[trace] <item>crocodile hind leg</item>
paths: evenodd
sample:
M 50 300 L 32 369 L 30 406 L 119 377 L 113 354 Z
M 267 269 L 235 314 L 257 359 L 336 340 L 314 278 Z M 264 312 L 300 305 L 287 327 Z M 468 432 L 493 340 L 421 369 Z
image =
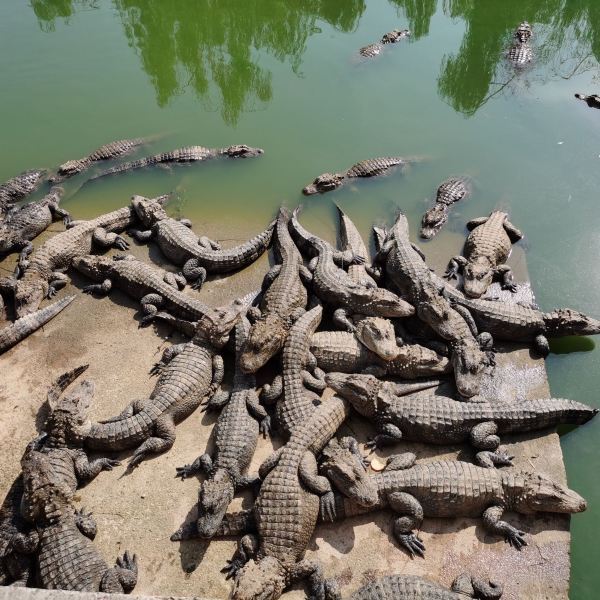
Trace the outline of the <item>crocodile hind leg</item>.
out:
M 175 289 L 181 290 L 185 288 L 187 281 L 183 275 L 178 273 L 166 272 L 163 279 L 166 283 Z
M 413 531 L 421 526 L 424 516 L 424 512 L 422 506 L 416 498 L 410 494 L 403 492 L 393 492 L 387 496 L 388 502 L 391 509 L 401 515 L 403 515 L 394 520 L 394 535 L 401 546 L 403 546 L 409 553 L 411 557 L 416 555 L 424 557 L 425 547 L 421 539 Z
M 237 549 L 232 559 L 227 561 L 227 565 L 220 571 L 226 573 L 226 579 L 229 579 L 235 576 L 247 562 L 255 556 L 259 548 L 259 542 L 257 536 L 250 534 L 246 534 L 239 540 Z
M 63 288 L 69 282 L 69 278 L 63 273 L 56 271 L 52 273 L 52 275 L 49 284 L 47 295 L 48 298 L 52 298 L 56 294 L 58 290 Z
M 443 276 L 445 278 L 449 280 L 456 279 L 458 275 L 468 262 L 467 259 L 462 256 L 455 256 L 450 260 L 447 268 Z
M 544 335 L 540 334 L 535 337 L 534 342 L 534 348 L 542 357 L 546 357 L 550 352 L 550 348 L 548 340 Z
M 200 473 L 209 474 L 212 470 L 213 462 L 211 457 L 207 452 L 194 460 L 192 464 L 187 464 L 182 467 L 176 467 L 176 477 L 181 477 L 182 481 L 185 479 L 190 477 L 195 474 Z
M 168 364 L 174 358 L 183 351 L 184 351 L 188 343 L 182 343 L 180 344 L 176 344 L 166 349 L 163 353 L 160 361 L 154 364 L 150 371 L 150 375 L 159 375 L 162 371 Z
M 383 446 L 397 443 L 402 440 L 402 432 L 397 426 L 391 423 L 386 423 L 378 427 L 379 433 L 366 442 L 366 447 L 372 450 L 374 450 Z
M 333 316 L 333 323 L 340 329 L 352 333 L 356 331 L 354 324 L 350 321 L 348 317 L 347 310 L 343 308 L 339 308 L 334 311 Z
M 259 423 L 259 431 L 266 438 L 270 432 L 271 426 L 271 422 L 270 417 L 264 407 L 260 403 L 258 396 L 254 390 L 249 390 L 246 394 L 246 405 L 249 412 Z
M 94 540 L 97 532 L 97 525 L 95 521 L 92 516 L 92 513 L 85 513 L 85 509 L 82 508 L 75 511 L 75 523 L 80 532 L 86 537 L 91 540 Z
M 112 288 L 112 281 L 107 278 L 100 284 L 90 284 L 86 286 L 82 289 L 83 293 L 92 295 L 93 294 L 105 296 L 105 295 L 109 294 Z
M 301 481 L 309 490 L 320 497 L 321 513 L 324 519 L 333 522 L 335 514 L 335 498 L 329 480 L 325 477 L 318 474 L 318 467 L 316 459 L 312 452 L 306 451 L 299 466 L 298 474 Z
M 183 274 L 187 281 L 190 282 L 193 289 L 200 289 L 207 277 L 207 272 L 204 267 L 200 266 L 197 258 L 191 258 L 183 266 Z
M 117 557 L 116 566 L 106 571 L 103 576 L 100 585 L 100 591 L 110 593 L 128 593 L 132 591 L 137 583 L 138 574 L 137 559 L 136 555 L 131 555 L 126 551 L 123 557 Z
M 212 250 L 216 251 L 221 250 L 221 245 L 220 243 L 205 236 L 200 236 L 198 240 L 198 245 L 208 250 Z M 191 228 L 191 222 L 189 226 Z
M 517 529 L 505 521 L 501 520 L 504 510 L 503 506 L 490 506 L 483 514 L 483 523 L 485 528 L 492 533 L 502 536 L 510 545 L 519 550 L 528 544 L 524 538 L 525 533 Z
M 130 236 L 140 243 L 148 243 L 151 239 L 153 235 L 152 230 L 143 230 L 132 229 L 128 231 Z
M 121 236 L 113 232 L 107 232 L 103 227 L 99 227 L 94 230 L 92 238 L 93 243 L 102 248 L 106 248 L 107 249 L 113 247 L 121 250 L 125 250 L 129 249 L 129 243 Z
M 511 267 L 507 265 L 501 265 L 495 269 L 494 274 L 501 279 L 501 288 L 513 292 L 513 293 L 517 291 L 517 286 L 514 281 L 513 274 Z
M 150 323 L 155 317 L 158 312 L 158 308 L 165 302 L 161 295 L 154 293 L 144 295 L 140 301 L 144 315 L 140 322 L 140 326 L 144 326 Z
M 202 403 L 202 412 L 222 409 L 229 400 L 231 394 L 222 389 L 221 386 L 224 376 L 224 362 L 222 356 L 218 354 L 214 354 L 212 360 L 212 379 L 211 388 L 208 395 Z
M 524 235 L 521 231 L 514 226 L 508 219 L 505 219 L 503 225 L 506 232 L 510 239 L 513 244 L 523 239 Z
M 291 585 L 304 580 L 308 580 L 308 597 L 312 600 L 328 600 L 331 596 L 331 582 L 326 581 L 323 574 L 323 570 L 321 564 L 316 561 L 309 559 L 303 559 L 292 566 L 288 574 L 289 580 Z
M 471 220 L 467 222 L 466 226 L 469 231 L 471 231 L 477 227 L 482 225 L 486 223 L 488 221 L 489 217 L 479 217 L 481 218 L 476 218 Z
M 174 445 L 176 434 L 175 424 L 171 415 L 163 414 L 156 419 L 154 427 L 154 435 L 143 442 L 135 451 L 131 459 L 129 460 L 127 470 L 130 471 L 137 466 L 150 455 L 162 453 L 170 449 Z
M 283 379 L 281 375 L 277 375 L 270 384 L 264 384 L 261 391 L 260 398 L 265 402 L 270 405 L 275 403 L 281 396 L 283 392 Z

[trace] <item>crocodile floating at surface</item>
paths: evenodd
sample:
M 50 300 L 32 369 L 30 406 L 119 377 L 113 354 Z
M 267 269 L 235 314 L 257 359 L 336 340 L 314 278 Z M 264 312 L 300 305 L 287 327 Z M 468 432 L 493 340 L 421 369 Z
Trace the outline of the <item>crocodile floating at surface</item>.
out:
M 467 227 L 471 233 L 467 237 L 464 247 L 464 256 L 456 256 L 451 260 L 444 276 L 449 279 L 456 278 L 458 273 L 462 270 L 464 277 L 463 286 L 465 294 L 469 297 L 478 298 L 485 294 L 494 277 L 502 277 L 502 288 L 515 292 L 517 288 L 513 281 L 512 269 L 505 262 L 510 254 L 513 244 L 523 238 L 523 234 L 509 222 L 507 213 L 499 211 L 494 211 L 489 216 L 472 220 L 467 223 Z
M 235 145 L 224 148 L 212 149 L 200 146 L 192 146 L 176 149 L 170 152 L 162 153 L 139 159 L 135 161 L 127 162 L 104 171 L 90 178 L 90 181 L 109 175 L 130 171 L 158 164 L 187 163 L 203 161 L 221 156 L 225 156 L 231 158 L 242 158 L 255 157 L 263 154 L 263 150 L 259 148 L 255 148 L 244 145 Z
M 130 231 L 137 241 L 146 242 L 151 239 L 155 240 L 161 250 L 172 263 L 183 267 L 183 274 L 193 287 L 197 288 L 201 286 L 208 273 L 226 273 L 246 267 L 259 258 L 270 246 L 276 222 L 270 223 L 266 229 L 248 241 L 235 247 L 223 249 L 215 242 L 204 236 L 199 238 L 193 232 L 189 221 L 170 218 L 162 207 L 138 197 L 132 203 L 141 222 L 147 229 Z
M 0 184 L 0 219 L 4 217 L 14 203 L 26 197 L 38 188 L 46 174 L 46 170 L 28 170 Z
M 575 97 L 585 102 L 590 107 L 596 108 L 600 108 L 600 95 L 596 94 L 589 95 L 585 95 L 580 93 L 575 93 Z
M 449 178 L 440 184 L 437 191 L 435 205 L 426 211 L 422 218 L 421 225 L 420 236 L 425 239 L 430 239 L 438 233 L 448 220 L 448 214 L 451 206 L 455 203 L 469 196 L 470 194 L 470 186 L 467 179 L 463 178 Z
M 397 43 L 397 42 L 411 35 L 408 29 L 401 30 L 395 29 L 383 35 L 380 41 L 366 46 L 359 49 L 359 54 L 364 57 L 368 58 L 372 58 L 379 55 L 383 49 L 385 45 Z
M 498 450 L 500 439 L 497 434 L 534 431 L 549 428 L 561 424 L 581 425 L 597 415 L 598 409 L 570 400 L 553 398 L 523 401 L 516 404 L 505 404 L 483 398 L 477 398 L 477 402 L 466 403 L 439 396 L 406 396 L 401 388 L 401 396 L 395 393 L 396 384 L 392 382 L 383 382 L 370 375 L 331 373 L 326 376 L 327 385 L 350 402 L 357 412 L 375 422 L 378 433 L 369 445 L 375 447 L 398 442 L 404 439 L 433 444 L 453 444 L 467 441 L 479 451 L 476 457 L 479 466 L 490 467 L 511 464 L 511 457 Z
M 530 41 L 533 34 L 531 26 L 526 22 L 522 22 L 517 29 L 514 34 L 515 41 L 508 51 L 508 59 L 517 68 L 523 67 L 532 61 L 533 57 L 533 50 Z

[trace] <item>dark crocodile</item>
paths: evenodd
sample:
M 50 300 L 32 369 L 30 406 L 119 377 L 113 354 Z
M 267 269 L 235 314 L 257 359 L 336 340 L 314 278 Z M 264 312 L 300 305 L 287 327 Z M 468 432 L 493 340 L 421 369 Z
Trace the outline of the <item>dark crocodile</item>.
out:
M 117 234 L 135 223 L 137 216 L 131 205 L 86 221 L 75 221 L 71 223 L 71 228 L 52 237 L 30 255 L 29 259 L 20 264 L 21 280 L 4 280 L 0 286 L 13 290 L 17 317 L 21 317 L 35 311 L 45 297 L 51 297 L 67 283 L 68 278 L 62 271 L 69 268 L 76 257 L 86 255 L 96 248 L 104 249 L 114 247 L 124 250 L 128 248 L 128 242 Z M 168 196 L 163 196 L 153 200 L 158 203 L 163 202 Z
M 312 289 L 321 300 L 335 307 L 334 320 L 339 327 L 354 332 L 354 326 L 347 318 L 353 314 L 386 317 L 404 317 L 414 314 L 415 308 L 392 292 L 383 288 L 362 285 L 356 282 L 340 265 L 364 262 L 364 257 L 357 257 L 352 251 L 345 253 L 337 251 L 327 242 L 310 233 L 299 223 L 297 216 L 299 211 L 299 207 L 294 210 L 290 225 L 292 235 L 299 247 L 307 250 L 313 257 L 308 267 L 312 274 Z
M 28 170 L 0 184 L 0 219 L 4 218 L 15 202 L 23 199 L 37 189 L 43 180 L 46 170 Z
M 259 402 L 254 375 L 245 374 L 240 370 L 238 360 L 251 324 L 243 317 L 236 326 L 235 338 L 236 356 L 236 367 L 231 397 L 219 417 L 214 430 L 214 449 L 212 454 L 206 453 L 202 455 L 191 464 L 177 469 L 177 475 L 183 479 L 201 471 L 208 477 L 202 483 L 199 494 L 196 526 L 199 537 L 210 538 L 215 534 L 236 491 L 257 483 L 257 478 L 245 475 L 256 448 L 259 432 L 266 436 L 270 430 L 270 418 Z
M 425 239 L 431 239 L 440 231 L 447 221 L 450 208 L 453 204 L 469 196 L 470 194 L 470 186 L 468 180 L 464 178 L 453 178 L 448 179 L 441 183 L 437 190 L 436 199 L 434 206 L 426 211 L 422 218 L 421 225 L 420 236 Z
M 523 238 L 523 234 L 508 221 L 508 214 L 500 211 L 494 211 L 489 216 L 471 220 L 467 224 L 470 233 L 465 242 L 463 256 L 455 256 L 450 262 L 444 277 L 451 279 L 456 278 L 458 273 L 462 271 L 464 278 L 463 283 L 464 293 L 470 298 L 478 298 L 486 293 L 494 278 L 499 277 L 502 281 L 502 288 L 515 292 L 517 288 L 513 280 L 512 269 L 505 263 L 509 256 L 512 249 L 512 244 Z
M 419 248 L 410 242 L 408 222 L 404 214 L 400 213 L 392 229 L 378 255 L 377 261 L 385 264 L 385 271 L 390 283 L 412 304 L 417 308 L 417 316 L 434 330 L 436 334 L 447 340 L 450 347 L 450 357 L 454 372 L 457 387 L 461 395 L 468 398 L 479 393 L 482 376 L 486 368 L 492 364 L 493 359 L 490 354 L 482 349 L 484 345 L 490 346 L 490 335 L 478 335 L 475 324 L 467 311 L 453 307 L 447 299 L 441 295 L 439 280 L 429 269 Z
M 24 206 L 11 210 L 4 221 L 0 222 L 0 255 L 20 251 L 20 262 L 24 261 L 33 250 L 32 240 L 44 231 L 54 220 L 61 219 L 67 227 L 72 220 L 68 212 L 59 207 L 59 203 L 64 191 L 59 187 L 53 187 L 44 198 L 36 202 L 29 203 Z
M 378 56 L 381 52 L 385 45 L 397 43 L 400 40 L 410 36 L 410 31 L 406 29 L 403 30 L 395 29 L 383 35 L 380 41 L 360 48 L 359 53 L 362 57 L 371 58 Z
M 18 319 L 13 323 L 0 330 L 0 354 L 6 351 L 20 342 L 38 329 L 42 327 L 66 308 L 75 298 L 75 296 L 68 296 L 31 314 L 25 316 Z
M 438 584 L 414 575 L 388 575 L 369 582 L 356 591 L 350 596 L 349 600 L 465 600 L 465 598 L 474 598 L 480 600 L 496 600 L 502 597 L 503 587 L 497 583 L 482 581 L 464 573 L 455 578 L 450 590 Z
M 533 50 L 530 41 L 533 34 L 531 26 L 526 22 L 522 22 L 514 33 L 514 41 L 508 52 L 508 60 L 517 68 L 523 67 L 532 61 L 533 57 Z
M 575 93 L 575 97 L 585 102 L 590 107 L 596 108 L 600 108 L 600 95 L 594 94 L 590 95 L 586 95 L 579 93 Z
M 135 161 L 127 162 L 101 172 L 90 178 L 90 181 L 109 175 L 126 172 L 159 164 L 167 165 L 170 164 L 180 164 L 204 161 L 213 158 L 224 156 L 231 158 L 245 158 L 258 156 L 262 154 L 263 150 L 259 148 L 255 148 L 244 145 L 234 145 L 226 148 L 222 148 L 212 149 L 200 146 L 192 146 L 176 149 L 165 153 L 161 153 L 143 158 Z
M 304 314 L 307 302 L 307 292 L 301 279 L 307 281 L 311 279 L 311 275 L 304 265 L 302 257 L 291 237 L 288 228 L 290 217 L 288 210 L 281 208 L 277 217 L 275 251 L 278 262 L 265 277 L 263 285 L 264 293 L 259 306 L 249 312 L 249 316 L 254 321 L 240 359 L 241 368 L 246 372 L 251 373 L 255 372 L 266 363 L 282 349 L 290 329 L 295 321 Z
M 95 162 L 107 160 L 130 153 L 136 148 L 149 141 L 143 138 L 137 138 L 114 141 L 101 146 L 88 155 L 82 158 L 67 161 L 59 166 L 55 175 L 48 178 L 51 183 L 56 183 L 62 181 L 86 170 Z
M 455 444 L 466 441 L 479 451 L 475 459 L 480 466 L 491 468 L 495 465 L 511 465 L 511 457 L 498 450 L 500 439 L 497 434 L 537 431 L 563 424 L 579 425 L 587 422 L 597 414 L 598 409 L 570 400 L 554 398 L 523 401 L 516 404 L 503 404 L 483 397 L 472 403 L 459 402 L 447 397 L 437 396 L 405 396 L 403 386 L 401 398 L 395 392 L 396 384 L 392 382 L 383 382 L 371 375 L 331 373 L 326 376 L 327 385 L 350 402 L 357 412 L 375 422 L 378 434 L 369 444 L 373 448 L 398 442 L 403 439 L 434 444 Z
M 424 517 L 445 518 L 482 517 L 485 529 L 490 533 L 504 537 L 515 549 L 521 549 L 526 543 L 525 534 L 502 519 L 503 513 L 507 511 L 524 514 L 530 514 L 538 512 L 571 514 L 583 512 L 587 507 L 586 501 L 575 492 L 543 474 L 526 472 L 511 469 L 503 471 L 476 466 L 466 462 L 446 460 L 413 465 L 416 455 L 407 454 L 390 458 L 386 470 L 371 477 L 377 487 L 379 499 L 376 505 L 367 509 L 349 498 L 336 493 L 334 521 L 388 507 L 398 515 L 394 523 L 393 533 L 400 545 L 411 555 L 424 556 L 425 548 L 423 542 L 413 531 L 420 529 Z M 329 507 L 321 515 L 321 520 L 328 521 Z
M 178 220 L 169 217 L 162 207 L 150 204 L 142 198 L 132 202 L 145 231 L 133 230 L 129 232 L 140 242 L 146 242 L 151 239 L 156 242 L 165 256 L 173 263 L 183 267 L 183 273 L 188 281 L 193 282 L 192 287 L 198 288 L 202 285 L 208 273 L 226 273 L 246 267 L 259 258 L 270 246 L 276 222 L 270 223 L 266 229 L 248 241 L 232 248 L 222 249 L 211 240 L 205 237 L 200 238 L 192 231 L 190 221 Z

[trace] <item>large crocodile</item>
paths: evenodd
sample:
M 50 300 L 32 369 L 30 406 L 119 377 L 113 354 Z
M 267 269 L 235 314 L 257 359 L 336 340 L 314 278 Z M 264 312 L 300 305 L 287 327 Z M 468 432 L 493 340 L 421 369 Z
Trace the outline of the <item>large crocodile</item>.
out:
M 191 222 L 184 220 L 178 220 L 168 217 L 164 209 L 143 199 L 135 199 L 133 205 L 140 220 L 146 230 L 133 230 L 129 232 L 140 242 L 146 242 L 151 239 L 155 240 L 161 250 L 172 263 L 183 267 L 183 273 L 187 280 L 193 282 L 192 287 L 200 287 L 206 278 L 207 273 L 226 273 L 246 267 L 260 257 L 270 245 L 275 227 L 275 221 L 269 224 L 267 228 L 245 243 L 232 248 L 222 249 L 211 240 L 205 237 L 198 237 L 191 229 Z
M 67 227 L 72 219 L 67 211 L 59 207 L 59 203 L 64 191 L 59 187 L 53 187 L 44 198 L 36 202 L 29 203 L 24 206 L 11 210 L 4 221 L 0 222 L 0 254 L 6 254 L 16 251 L 20 251 L 20 262 L 24 261 L 33 250 L 32 240 L 44 231 L 54 220 L 61 219 Z
M 270 430 L 270 418 L 259 402 L 254 375 L 244 374 L 239 367 L 239 357 L 251 324 L 243 317 L 235 327 L 236 366 L 231 397 L 219 417 L 214 430 L 214 449 L 212 454 L 206 453 L 197 458 L 192 464 L 177 468 L 177 475 L 183 479 L 203 471 L 207 476 L 200 488 L 198 503 L 198 517 L 196 525 L 199 536 L 203 538 L 210 538 L 215 534 L 236 491 L 255 484 L 258 478 L 245 475 L 256 448 L 259 432 L 266 436 Z M 172 539 L 177 540 L 176 533 Z
M 149 140 L 142 138 L 135 138 L 133 139 L 117 140 L 101 146 L 88 155 L 79 159 L 69 160 L 58 167 L 56 174 L 48 178 L 51 183 L 56 183 L 64 180 L 84 171 L 90 167 L 94 162 L 108 160 L 131 152 L 135 149 Z
M 0 287 L 11 289 L 14 294 L 16 313 L 18 317 L 34 312 L 45 297 L 52 297 L 56 291 L 67 283 L 67 276 L 62 272 L 70 267 L 74 258 L 88 254 L 95 248 L 104 248 L 115 247 L 123 250 L 128 248 L 128 242 L 117 234 L 135 223 L 137 216 L 131 205 L 97 217 L 88 221 L 75 221 L 71 223 L 71 228 L 50 238 L 27 259 L 20 264 L 21 279 L 0 281 Z M 166 195 L 153 200 L 157 203 L 164 202 Z
M 309 281 L 312 276 L 303 263 L 302 257 L 291 238 L 288 228 L 290 217 L 288 210 L 281 207 L 277 218 L 275 252 L 279 262 L 266 275 L 263 285 L 264 293 L 259 306 L 249 310 L 249 316 L 254 321 L 240 359 L 241 368 L 246 372 L 255 372 L 266 363 L 282 349 L 290 329 L 295 321 L 304 314 L 307 302 L 307 292 L 301 280 Z
M 371 375 L 331 373 L 326 376 L 327 385 L 350 402 L 357 412 L 375 422 L 378 433 L 368 445 L 375 447 L 398 442 L 403 439 L 434 444 L 454 444 L 467 441 L 479 451 L 476 457 L 478 465 L 486 467 L 511 464 L 510 456 L 498 451 L 500 440 L 497 434 L 536 431 L 562 424 L 580 425 L 592 419 L 599 410 L 571 400 L 556 398 L 523 401 L 516 404 L 503 404 L 493 400 L 478 397 L 477 402 L 467 403 L 440 396 L 398 396 L 395 392 L 396 383 L 384 382 Z
M 531 62 L 533 58 L 533 50 L 530 41 L 533 34 L 531 26 L 526 22 L 522 22 L 514 33 L 514 41 L 508 52 L 508 59 L 515 67 L 519 68 L 524 66 Z
M 492 357 L 482 349 L 482 345 L 490 343 L 489 335 L 478 335 L 475 324 L 467 311 L 452 306 L 448 300 L 441 295 L 439 281 L 429 269 L 419 248 L 410 242 L 408 223 L 405 214 L 399 213 L 395 223 L 377 257 L 377 261 L 385 264 L 386 276 L 398 291 L 417 308 L 417 316 L 431 327 L 435 332 L 449 343 L 456 384 L 461 395 L 468 398 L 478 394 L 484 370 L 492 363 Z
M 159 164 L 167 165 L 177 163 L 189 163 L 202 161 L 221 156 L 225 156 L 231 158 L 245 158 L 258 156 L 263 154 L 263 150 L 259 148 L 255 148 L 244 145 L 235 145 L 224 148 L 219 148 L 213 149 L 200 146 L 192 146 L 180 148 L 165 153 L 161 153 L 118 165 L 112 168 L 105 170 L 90 178 L 90 181 L 109 175 L 125 172 L 129 172 L 137 169 Z
M 65 309 L 75 298 L 75 296 L 68 296 L 44 308 L 20 318 L 13 323 L 0 330 L 0 354 L 6 351 L 17 344 L 38 329 L 47 323 Z
M 401 30 L 399 29 L 395 29 L 383 35 L 380 41 L 366 46 L 359 49 L 359 53 L 362 57 L 371 58 L 378 56 L 381 52 L 385 45 L 397 43 L 397 42 L 411 35 L 408 29 Z
M 462 270 L 464 276 L 463 287 L 465 294 L 472 298 L 478 298 L 485 294 L 495 277 L 502 277 L 502 288 L 515 292 L 517 288 L 513 280 L 512 269 L 505 263 L 509 256 L 512 248 L 512 244 L 523 238 L 523 234 L 508 221 L 508 214 L 500 211 L 494 211 L 487 217 L 473 219 L 466 224 L 470 232 L 464 246 L 464 256 L 455 256 L 450 262 L 444 277 L 451 279 L 456 278 L 458 273 Z
M 596 94 L 586 95 L 579 93 L 575 93 L 575 97 L 585 102 L 590 107 L 596 108 L 600 108 L 600 95 Z
M 36 190 L 43 180 L 46 170 L 28 170 L 0 184 L 0 219 L 4 217 L 11 208 L 15 202 L 21 200 Z
M 420 236 L 425 239 L 430 239 L 436 235 L 442 228 L 447 221 L 450 208 L 453 204 L 467 197 L 470 193 L 470 185 L 467 179 L 452 177 L 442 182 L 438 188 L 436 195 L 436 201 L 433 207 L 427 210 L 422 218 L 421 225 Z

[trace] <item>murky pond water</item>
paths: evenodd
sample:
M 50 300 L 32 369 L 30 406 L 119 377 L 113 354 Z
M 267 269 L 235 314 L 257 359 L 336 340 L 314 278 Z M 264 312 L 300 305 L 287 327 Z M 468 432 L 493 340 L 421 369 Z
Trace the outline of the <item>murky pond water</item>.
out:
M 217 230 L 219 221 L 239 221 L 248 232 L 260 230 L 281 204 L 305 203 L 305 223 L 323 234 L 335 235 L 334 201 L 342 206 L 367 234 L 372 221 L 388 222 L 399 207 L 407 213 L 414 228 L 440 180 L 451 174 L 468 174 L 474 181 L 474 195 L 455 210 L 448 227 L 432 244 L 441 245 L 468 220 L 500 207 L 510 211 L 512 221 L 525 232 L 531 280 L 542 308 L 568 305 L 600 317 L 598 175 L 600 164 L 600 113 L 573 99 L 574 92 L 598 92 L 600 49 L 600 3 L 596 0 L 567 0 L 483 2 L 476 0 L 300 0 L 221 0 L 4 0 L 0 5 L 0 106 L 2 118 L 1 181 L 27 168 L 56 165 L 114 139 L 147 135 L 160 136 L 138 155 L 194 144 L 216 147 L 241 142 L 266 149 L 261 159 L 234 162 L 214 161 L 189 167 L 135 172 L 84 185 L 86 175 L 68 181 L 64 206 L 80 219 L 121 206 L 132 193 L 154 195 L 175 189 L 171 210 Z M 600 454 L 597 447 L 600 420 L 562 437 L 570 484 L 590 501 L 590 510 L 572 521 L 572 599 L 597 598 L 600 575 L 594 560 L 600 521 Z M 547 364 L 553 394 L 600 406 L 596 391 L 600 355 L 590 340 L 556 343 Z M 361 158 L 399 154 L 425 159 L 407 172 L 370 182 L 358 182 L 326 196 L 303 199 L 299 190 L 322 171 L 343 169 Z M 504 55 L 513 28 L 524 19 L 534 25 L 534 64 L 517 74 L 506 65 Z M 396 27 L 409 27 L 414 35 L 365 63 L 355 51 Z

